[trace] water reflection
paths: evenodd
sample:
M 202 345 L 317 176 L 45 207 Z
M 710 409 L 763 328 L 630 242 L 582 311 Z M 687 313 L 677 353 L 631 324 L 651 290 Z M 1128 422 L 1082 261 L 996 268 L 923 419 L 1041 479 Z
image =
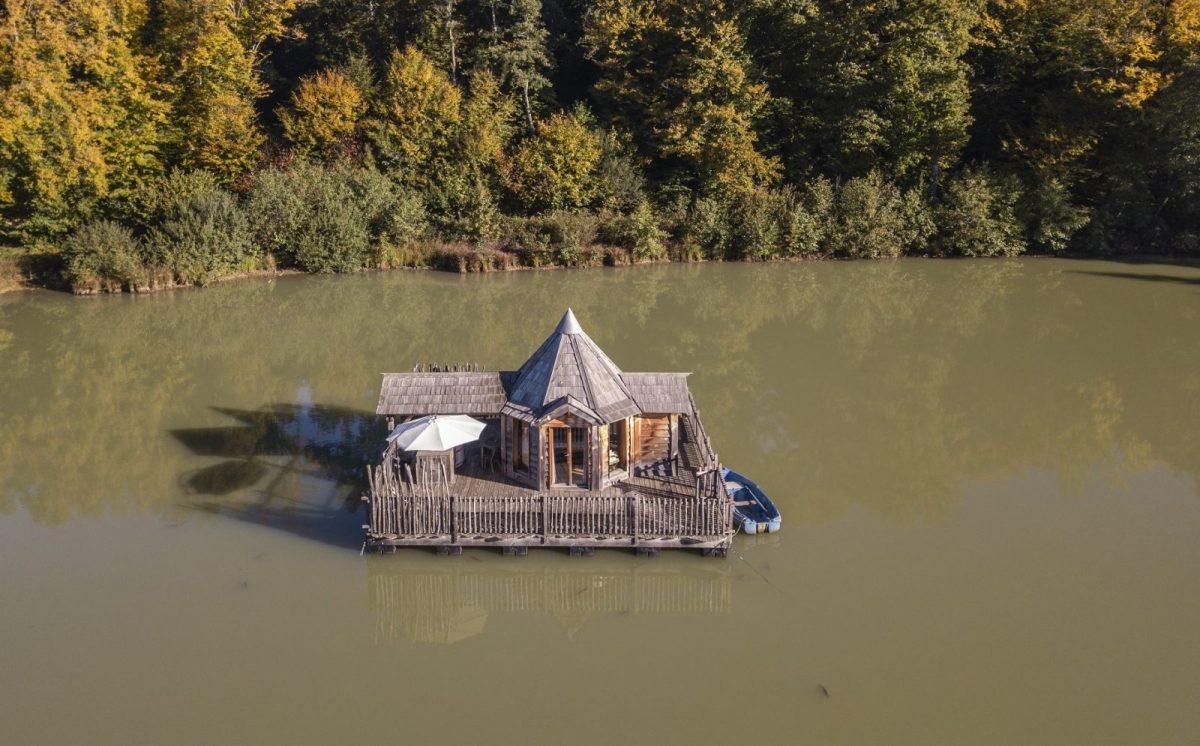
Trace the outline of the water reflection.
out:
M 310 404 L 276 404 L 256 410 L 215 409 L 238 423 L 230 426 L 172 430 L 172 435 L 198 456 L 224 459 L 185 472 L 179 477 L 188 497 L 185 504 L 195 510 L 274 528 L 342 547 L 357 546 L 361 540 L 359 512 L 363 470 L 377 450 L 384 433 L 375 415 L 344 407 Z
M 170 509 L 184 499 L 244 503 L 248 493 L 304 489 L 296 469 L 319 476 L 310 488 L 349 493 L 362 463 L 376 451 L 369 432 L 380 373 L 424 361 L 471 360 L 491 369 L 518 366 L 569 303 L 600 345 L 628 370 L 686 370 L 710 432 L 725 462 L 755 476 L 795 520 L 831 518 L 856 505 L 905 523 L 944 516 L 961 498 L 964 485 L 1042 469 L 1056 473 L 1064 489 L 1083 494 L 1094 472 L 1117 481 L 1161 463 L 1193 476 L 1200 473 L 1200 340 L 1200 310 L 1190 286 L 1200 275 L 1195 269 L 1156 267 L 1147 274 L 1177 277 L 1180 282 L 1136 282 L 1112 276 L 1112 264 L 1047 260 L 682 266 L 461 277 L 432 273 L 401 273 L 240 283 L 142 298 L 81 299 L 39 292 L 0 299 L 0 513 L 22 508 L 40 523 L 57 523 L 77 515 Z M 260 411 L 262 401 L 287 403 Z
M 642 561 L 638 567 L 597 557 L 553 566 L 529 567 L 524 559 L 507 559 L 499 566 L 466 565 L 460 560 L 435 560 L 437 564 L 417 563 L 411 551 L 402 563 L 395 557 L 372 557 L 367 560 L 369 600 L 376 644 L 404 640 L 423 643 L 452 644 L 484 633 L 489 619 L 498 614 L 530 612 L 551 615 L 570 638 L 596 615 L 633 615 L 679 613 L 726 613 L 732 611 L 732 571 L 730 563 L 708 562 L 701 568 Z

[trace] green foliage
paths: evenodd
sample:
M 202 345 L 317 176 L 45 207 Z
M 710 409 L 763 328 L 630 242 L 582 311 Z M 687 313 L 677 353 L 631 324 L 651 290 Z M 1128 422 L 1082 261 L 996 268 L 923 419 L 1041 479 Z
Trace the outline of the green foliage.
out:
M 310 272 L 350 272 L 362 269 L 378 262 L 378 253 L 382 245 L 412 244 L 424 236 L 426 229 L 424 211 L 418 198 L 407 192 L 399 190 L 385 177 L 374 170 L 344 166 L 329 168 L 299 160 L 287 169 L 268 169 L 259 174 L 250 191 L 247 204 L 257 242 L 261 247 L 278 255 L 286 262 Z
M 390 0 L 383 2 L 272 0 L 11 0 L 0 11 L 0 240 L 22 248 L 57 245 L 82 226 L 118 245 L 107 219 L 130 226 L 152 273 L 169 269 L 187 281 L 205 282 L 254 264 L 257 256 L 241 244 L 236 194 L 251 201 L 256 241 L 288 263 L 318 271 L 347 271 L 367 266 L 448 262 L 459 267 L 507 267 L 506 238 L 541 246 L 538 261 L 585 264 L 595 260 L 584 222 L 596 223 L 611 261 L 673 257 L 762 260 L 777 257 L 889 257 L 907 253 L 996 256 L 1025 251 L 1091 253 L 1200 250 L 1200 2 L 1149 0 L 620 0 Z M 81 253 L 75 276 L 118 284 L 123 258 L 102 271 L 98 257 Z
M 943 255 L 974 256 L 1012 256 L 1024 252 L 1025 244 L 1022 227 L 1016 217 L 1015 206 L 1019 195 L 1014 183 L 1002 183 L 985 171 L 966 170 L 951 181 L 943 193 L 941 200 L 934 210 L 933 220 L 937 227 L 932 244 L 933 251 Z
M 568 113 L 557 112 L 539 124 L 536 136 L 521 144 L 514 155 L 508 177 L 508 188 L 519 205 L 530 211 L 577 209 L 592 206 L 599 196 L 601 187 L 598 170 L 602 153 L 601 139 L 591 127 L 590 116 L 580 108 Z
M 682 237 L 686 259 L 723 259 L 729 257 L 733 243 L 733 233 L 731 227 L 731 216 L 727 204 L 722 200 L 712 197 L 699 197 L 689 211 Z
M 595 91 L 618 125 L 633 134 L 643 154 L 659 169 L 682 166 L 685 179 L 700 192 L 727 196 L 745 193 L 776 178 L 777 162 L 759 151 L 754 124 L 769 96 L 766 86 L 751 79 L 749 56 L 731 4 L 713 1 L 675 0 L 597 0 L 588 11 L 583 43 L 603 73 Z
M 137 282 L 144 272 L 138 241 L 130 230 L 121 224 L 107 220 L 95 220 L 82 224 L 63 243 L 61 251 L 65 264 L 65 278 L 76 291 L 89 290 L 119 290 Z
M 134 194 L 124 207 L 125 214 L 144 230 L 147 231 L 169 219 L 181 205 L 196 196 L 210 193 L 220 189 L 217 178 L 210 172 L 200 170 L 194 171 L 186 171 L 178 169 L 151 182 L 143 189 Z
M 1088 224 L 1091 218 L 1089 210 L 1075 202 L 1065 184 L 1054 177 L 1036 184 L 1026 191 L 1018 206 L 1024 222 L 1029 228 L 1032 240 L 1040 248 L 1053 252 L 1061 252 L 1068 248 L 1074 235 Z
M 624 212 L 634 210 L 645 201 L 645 177 L 634 158 L 631 145 L 614 130 L 609 130 L 604 134 L 601 144 L 601 155 L 598 167 L 602 203 L 607 208 Z
M 601 239 L 607 243 L 629 250 L 635 261 L 653 261 L 663 258 L 666 253 L 666 246 L 664 242 L 668 234 L 659 224 L 659 219 L 647 201 L 643 199 L 630 212 L 613 214 L 600 228 L 599 234 Z
M 552 265 L 571 266 L 585 266 L 598 263 L 601 255 L 595 246 L 599 228 L 597 218 L 593 214 L 575 211 L 554 211 L 526 218 L 514 220 L 509 226 L 513 248 L 524 255 L 527 263 L 535 267 Z
M 528 128 L 531 133 L 535 130 L 535 107 L 540 94 L 548 88 L 550 83 L 546 75 L 551 65 L 547 44 L 548 34 L 541 18 L 542 12 L 542 0 L 490 0 L 493 26 L 485 35 L 488 41 L 484 54 L 488 63 L 499 71 L 507 90 L 521 99 Z
M 246 215 L 230 193 L 220 188 L 193 191 L 162 207 L 161 220 L 146 236 L 146 252 L 150 263 L 167 268 L 183 283 L 205 285 L 223 276 L 254 268 L 257 254 Z
M 827 179 L 819 178 L 807 184 L 799 193 L 789 187 L 783 190 L 780 199 L 780 253 L 786 256 L 796 257 L 815 256 L 822 252 L 833 228 L 832 223 L 836 197 L 833 186 Z
M 855 258 L 896 258 L 907 251 L 919 252 L 924 250 L 926 243 L 934 228 L 928 209 L 917 190 L 903 190 L 877 172 L 872 172 L 864 176 L 849 180 L 843 187 L 838 197 L 834 227 L 831 237 L 831 247 L 837 255 Z

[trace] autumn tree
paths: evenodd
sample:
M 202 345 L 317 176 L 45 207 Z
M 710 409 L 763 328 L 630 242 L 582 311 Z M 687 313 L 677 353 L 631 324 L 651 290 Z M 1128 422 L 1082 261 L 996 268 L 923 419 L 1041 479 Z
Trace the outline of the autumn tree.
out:
M 998 161 L 1020 176 L 1028 193 L 1021 206 L 1033 238 L 1043 249 L 1066 249 L 1075 233 L 1093 220 L 1109 221 L 1106 210 L 1118 209 L 1132 197 L 1120 195 L 1131 178 L 1144 186 L 1135 201 L 1147 200 L 1146 167 L 1157 157 L 1146 152 L 1146 139 L 1153 136 L 1147 110 L 1176 76 L 1183 63 L 1195 53 L 1200 25 L 1200 4 L 1192 0 L 1170 3 L 1147 0 L 990 0 L 971 55 L 972 65 L 983 72 L 972 81 L 977 120 L 972 147 L 979 158 Z
M 142 52 L 137 37 L 147 12 L 143 2 L 63 0 L 10 0 L 0 21 L 0 208 L 5 232 L 24 240 L 62 234 L 96 211 L 101 202 L 123 200 L 163 169 L 162 154 L 167 118 L 166 89 L 154 82 L 160 75 L 154 60 Z
M 528 210 L 535 211 L 584 208 L 589 206 L 600 196 L 598 170 L 602 153 L 601 137 L 592 129 L 589 115 L 580 108 L 568 113 L 558 112 L 538 124 L 536 135 L 522 143 L 513 156 L 508 184 L 515 199 Z
M 446 73 L 436 68 L 430 59 L 415 47 L 410 46 L 393 53 L 384 74 L 380 97 L 375 103 L 371 126 L 372 148 L 374 156 L 381 168 L 402 183 L 419 187 L 427 184 L 432 173 L 431 165 L 447 157 L 455 141 L 461 120 L 462 92 L 449 79 Z
M 705 193 L 736 195 L 775 180 L 778 163 L 760 151 L 754 125 L 769 97 L 765 86 L 753 80 L 743 37 L 732 4 L 717 0 L 652 2 L 648 0 L 598 0 L 588 13 L 584 42 L 602 74 L 595 91 L 615 124 L 633 133 L 636 144 L 661 178 L 675 172 L 687 184 Z
M 358 86 L 337 70 L 324 70 L 303 79 L 293 94 L 289 107 L 280 112 L 280 121 L 285 135 L 297 153 L 304 156 L 315 155 L 328 159 L 345 153 L 358 134 L 361 121 L 366 111 L 366 103 Z
M 161 0 L 155 45 L 162 55 L 173 62 L 170 67 L 178 129 L 175 141 L 175 156 L 180 167 L 208 169 L 226 183 L 249 170 L 258 159 L 265 138 L 257 118 L 255 103 L 267 92 L 258 70 L 262 45 L 283 32 L 285 20 L 300 0 L 261 0 L 236 4 L 223 0 Z

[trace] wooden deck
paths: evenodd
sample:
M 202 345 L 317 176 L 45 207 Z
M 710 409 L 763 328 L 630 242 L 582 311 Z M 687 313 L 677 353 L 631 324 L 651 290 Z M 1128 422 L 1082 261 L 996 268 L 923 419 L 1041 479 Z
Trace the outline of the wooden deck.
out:
M 648 551 L 671 547 L 689 547 L 724 556 L 732 536 L 732 501 L 726 493 L 716 458 L 694 410 L 682 420 L 679 456 L 672 463 L 634 464 L 634 474 L 603 489 L 564 487 L 540 491 L 505 476 L 498 465 L 491 466 L 473 452 L 451 480 L 443 470 L 416 474 L 399 464 L 384 464 L 369 470 L 370 486 L 367 546 L 378 551 L 400 546 L 437 546 L 457 549 L 464 546 L 498 546 L 510 551 L 535 546 L 558 546 L 589 551 L 597 547 L 630 547 Z

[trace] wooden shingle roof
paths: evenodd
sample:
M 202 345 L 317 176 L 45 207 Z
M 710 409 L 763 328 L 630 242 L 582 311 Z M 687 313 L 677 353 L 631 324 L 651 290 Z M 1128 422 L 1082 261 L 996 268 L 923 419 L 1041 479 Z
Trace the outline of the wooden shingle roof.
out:
M 643 413 L 682 413 L 690 411 L 691 407 L 687 382 L 688 373 L 625 373 L 622 377 L 635 403 Z
M 572 311 L 568 309 L 554 331 L 520 369 L 503 412 L 522 419 L 533 420 L 542 418 L 550 406 L 567 397 L 583 404 L 603 422 L 612 422 L 640 412 L 623 380 L 621 371 L 582 329 Z
M 685 413 L 691 410 L 686 373 L 623 373 L 583 330 L 569 308 L 555 330 L 518 371 L 492 372 L 421 372 L 384 374 L 377 409 L 377 414 L 411 416 L 432 414 L 509 415 L 531 423 L 560 415 L 565 408 L 598 426 L 640 413 Z
M 384 373 L 376 414 L 399 415 L 454 414 L 485 415 L 497 415 L 506 402 L 505 379 L 512 380 L 513 374 L 492 372 L 447 372 L 443 373 Z

